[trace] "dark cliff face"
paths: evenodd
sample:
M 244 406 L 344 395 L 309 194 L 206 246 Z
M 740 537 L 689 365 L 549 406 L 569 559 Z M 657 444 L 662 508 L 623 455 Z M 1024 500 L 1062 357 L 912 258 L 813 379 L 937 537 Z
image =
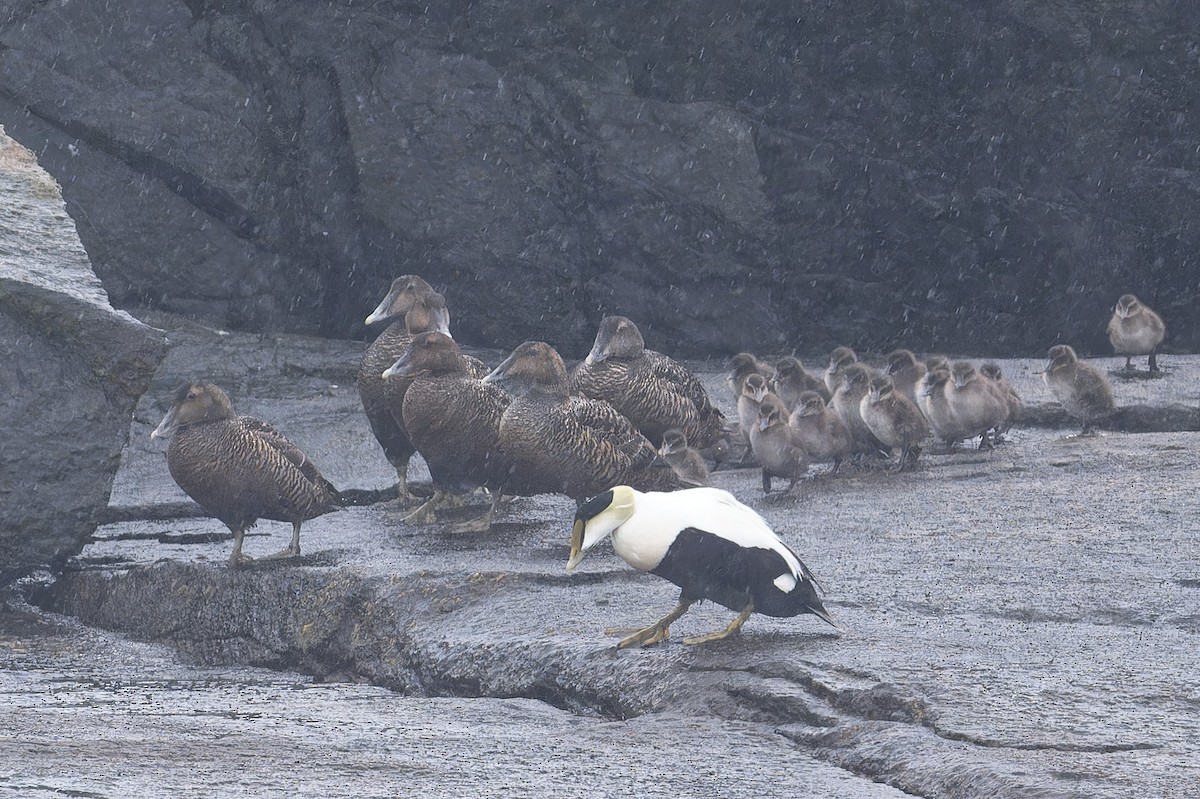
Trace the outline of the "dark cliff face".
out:
M 583 355 L 603 313 L 621 313 L 639 322 L 651 347 L 682 355 L 858 347 L 1032 354 L 1065 340 L 1087 353 L 1108 353 L 1103 327 L 1116 296 L 1131 290 L 1167 318 L 1173 349 L 1200 347 L 1197 197 L 1200 63 L 1187 12 L 1148 2 L 877 3 L 869 7 L 796 2 L 623 4 L 480 2 L 469 4 L 243 2 L 155 5 L 115 0 L 102 5 L 8 6 L 0 12 L 0 120 L 58 178 L 95 267 L 116 306 L 149 305 L 203 316 L 224 327 L 365 335 L 361 322 L 396 274 L 417 272 L 445 291 L 454 311 L 456 335 L 466 343 L 508 347 L 528 338 L 548 339 L 569 355 Z

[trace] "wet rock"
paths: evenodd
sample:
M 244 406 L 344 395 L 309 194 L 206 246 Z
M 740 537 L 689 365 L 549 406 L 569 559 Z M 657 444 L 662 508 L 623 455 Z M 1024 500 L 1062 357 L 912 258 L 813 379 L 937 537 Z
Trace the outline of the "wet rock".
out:
M 1199 563 L 1190 556 L 1200 445 L 1196 432 L 1104 432 L 1082 439 L 1069 428 L 1017 427 L 996 451 L 926 451 L 917 470 L 900 474 L 848 467 L 837 479 L 814 475 L 797 496 L 763 496 L 754 469 L 718 470 L 713 479 L 761 512 L 827 585 L 826 606 L 847 631 L 840 636 L 814 619 L 752 617 L 738 637 L 697 648 L 672 641 L 649 650 L 618 652 L 606 628 L 644 626 L 672 607 L 678 592 L 662 580 L 632 571 L 612 553 L 597 551 L 572 575 L 563 574 L 573 502 L 552 496 L 525 499 L 502 511 L 488 535 L 455 534 L 447 526 L 483 511 L 477 506 L 446 514 L 444 526 L 413 527 L 388 503 L 358 506 L 314 520 L 303 528 L 301 559 L 230 569 L 224 564 L 232 544 L 216 520 L 156 511 L 177 501 L 158 443 L 146 438 L 159 412 L 148 398 L 140 409 L 113 501 L 120 513 L 37 599 L 44 607 L 141 640 L 168 644 L 188 660 L 205 666 L 297 669 L 319 680 L 368 682 L 417 697 L 528 697 L 572 712 L 615 719 L 724 720 L 781 732 L 806 754 L 853 774 L 914 795 L 962 797 L 1068 796 L 1107 799 L 1186 794 L 1197 778 L 1194 741 L 1200 733 L 1188 693 L 1200 668 L 1191 640 L 1200 614 Z M 244 379 L 233 397 L 296 439 L 338 485 L 373 490 L 395 478 L 365 425 L 353 387 L 331 379 L 353 347 L 295 337 L 224 334 L 160 317 L 176 344 L 155 380 L 167 387 L 186 370 Z M 1166 380 L 1115 382 L 1117 406 L 1190 406 L 1200 359 L 1179 357 Z M 721 628 L 732 614 L 704 603 L 672 626 L 673 639 Z M 1004 361 L 1003 369 L 1030 403 L 1050 402 L 1033 361 Z M 274 551 L 291 534 L 289 525 L 262 521 L 247 540 L 248 551 Z M 720 367 L 692 363 L 719 402 L 731 411 Z
M 83 251 L 57 185 L 39 166 L 32 155 L 0 130 L 0 314 L 0 448 L 0 585 L 41 565 L 57 564 L 80 550 L 105 509 L 128 431 L 131 409 L 145 390 L 165 350 L 161 334 L 111 306 Z
M 1087 355 L 1109 352 L 1103 328 L 1116 296 L 1132 290 L 1166 318 L 1174 351 L 1200 349 L 1195 272 L 1198 149 L 1184 96 L 1193 82 L 1190 34 L 1169 4 L 1125 3 L 1118 18 L 1081 0 L 997 4 L 984 14 L 956 3 L 881 4 L 862 14 L 836 3 L 798 10 L 788 0 L 766 0 L 732 9 L 719 0 L 674 0 L 654 6 L 547 2 L 534 13 L 514 0 L 384 7 L 276 0 L 170 4 L 148 9 L 134 0 L 112 0 L 100 12 L 86 4 L 23 4 L 0 16 L 0 115 L 64 186 L 96 268 L 118 307 L 149 306 L 195 316 L 215 328 L 365 335 L 360 322 L 396 273 L 418 271 L 446 292 L 464 342 L 502 348 L 536 337 L 577 355 L 586 352 L 599 317 L 616 311 L 637 320 L 652 346 L 676 355 L 723 355 L 742 349 L 817 352 L 841 343 L 885 352 L 895 346 L 1018 355 L 1066 340 Z

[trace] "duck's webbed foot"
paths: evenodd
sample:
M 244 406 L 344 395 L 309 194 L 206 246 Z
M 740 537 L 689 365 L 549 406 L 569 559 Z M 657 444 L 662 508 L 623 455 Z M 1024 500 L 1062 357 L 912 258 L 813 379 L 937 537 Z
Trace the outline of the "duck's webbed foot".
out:
M 435 490 L 433 496 L 412 513 L 404 517 L 402 521 L 408 524 L 431 524 L 437 521 L 436 509 L 444 502 L 446 495 L 444 491 L 439 490 Z
M 683 643 L 693 645 L 721 640 L 738 631 L 754 611 L 753 602 L 750 602 L 726 628 L 701 636 L 683 639 Z
M 686 612 L 693 602 L 681 600 L 671 612 L 650 626 L 637 631 L 620 641 L 617 645 L 618 649 L 649 646 L 658 643 L 667 639 L 669 635 L 669 626 Z

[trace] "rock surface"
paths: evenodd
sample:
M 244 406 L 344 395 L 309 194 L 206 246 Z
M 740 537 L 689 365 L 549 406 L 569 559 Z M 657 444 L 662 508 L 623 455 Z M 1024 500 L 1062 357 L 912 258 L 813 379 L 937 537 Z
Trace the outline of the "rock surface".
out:
M 0 5 L 0 117 L 59 180 L 99 275 L 119 308 L 146 305 L 198 316 L 214 328 L 323 331 L 335 337 L 362 336 L 361 319 L 397 273 L 418 272 L 447 291 L 464 342 L 502 348 L 536 337 L 582 356 L 603 313 L 627 314 L 645 328 L 652 347 L 678 355 L 712 356 L 740 350 L 826 352 L 834 343 L 882 351 L 899 342 L 919 348 L 1030 356 L 1062 340 L 1091 355 L 1109 352 L 1103 329 L 1115 297 L 1130 290 L 1165 316 L 1174 352 L 1200 349 L 1197 193 L 1200 159 L 1193 88 L 1200 80 L 1188 12 L 1166 3 L 1004 0 L 981 10 L 954 2 L 873 4 L 870 9 L 764 0 L 732 8 L 720 0 L 674 0 L 654 5 L 488 0 L 462 5 L 252 0 L 155 4 L 114 0 L 103 5 L 12 2 Z
M 781 620 L 755 616 L 736 639 L 697 648 L 673 642 L 645 651 L 616 652 L 604 628 L 645 624 L 671 607 L 676 591 L 662 580 L 634 572 L 608 551 L 593 552 L 574 576 L 563 573 L 573 504 L 553 497 L 523 500 L 502 513 L 489 535 L 464 535 L 401 523 L 402 511 L 386 503 L 357 506 L 306 524 L 298 563 L 265 562 L 235 571 L 223 565 L 232 543 L 218 521 L 189 515 L 149 434 L 162 411 L 150 395 L 139 406 L 113 500 L 115 518 L 56 583 L 36 596 L 42 606 L 138 639 L 169 644 L 194 664 L 296 668 L 323 681 L 366 681 L 412 695 L 537 699 L 568 711 L 650 724 L 723 720 L 779 732 L 806 753 L 864 780 L 923 797 L 1130 797 L 1188 794 L 1200 779 L 1197 720 L 1200 561 L 1194 555 L 1190 520 L 1199 512 L 1200 438 L 1195 431 L 1115 432 L 1080 439 L 1053 428 L 1018 428 L 996 452 L 925 452 L 920 470 L 901 474 L 867 471 L 807 481 L 798 497 L 762 496 L 755 470 L 718 471 L 714 480 L 762 512 L 827 585 L 827 607 L 848 631 L 840 636 L 810 617 Z M 164 396 L 178 379 L 199 373 L 229 380 L 235 408 L 264 416 L 304 448 L 339 487 L 378 493 L 395 479 L 371 437 L 348 381 L 359 345 L 338 344 L 323 355 L 313 339 L 229 335 L 156 317 L 176 345 L 154 381 Z M 1196 408 L 1200 357 L 1175 357 L 1162 380 L 1114 380 L 1118 406 Z M 1054 408 L 1032 362 L 1008 361 L 1001 366 L 1039 415 Z M 723 627 L 731 614 L 707 604 L 686 615 L 671 631 L 681 637 Z M 290 530 L 265 521 L 246 542 L 250 555 L 277 550 Z M 692 364 L 729 411 L 719 370 Z
M 0 449 L 0 586 L 40 565 L 58 564 L 81 549 L 105 508 L 129 428 L 129 417 L 166 350 L 161 334 L 110 305 L 80 243 L 56 183 L 40 167 L 32 155 L 0 130 L 0 272 Z

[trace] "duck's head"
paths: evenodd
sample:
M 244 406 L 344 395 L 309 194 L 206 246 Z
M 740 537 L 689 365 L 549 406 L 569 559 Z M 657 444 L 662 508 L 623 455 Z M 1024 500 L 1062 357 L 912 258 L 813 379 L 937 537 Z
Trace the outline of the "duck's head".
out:
M 732 381 L 751 373 L 759 371 L 758 360 L 752 353 L 746 352 L 742 352 L 733 356 L 727 361 L 726 366 L 727 371 L 726 379 Z
M 912 351 L 905 349 L 900 349 L 889 353 L 886 357 L 887 365 L 886 372 L 889 374 L 895 374 L 907 368 L 911 368 L 916 366 L 916 359 L 915 355 Z
M 978 377 L 977 371 L 973 365 L 968 362 L 963 361 L 959 361 L 954 363 L 951 370 L 956 388 L 962 388 L 971 382 L 975 381 Z
M 869 402 L 873 404 L 885 400 L 893 394 L 894 390 L 894 381 L 889 375 L 878 375 L 872 379 L 869 385 Z
M 434 331 L 450 336 L 450 314 L 444 296 L 431 290 L 428 294 L 416 297 L 404 317 L 407 332 L 412 335 Z
M 788 416 L 788 411 L 782 400 L 775 395 L 767 394 L 759 405 L 757 423 L 761 432 L 775 426 L 787 424 Z
M 1139 311 L 1141 307 L 1141 303 L 1135 295 L 1131 294 L 1125 294 L 1120 297 L 1114 309 L 1116 314 L 1123 319 L 1130 317 Z
M 1050 347 L 1047 354 L 1047 362 L 1045 371 L 1049 372 L 1059 368 L 1065 367 L 1078 361 L 1078 356 L 1070 345 L 1060 344 Z
M 850 347 L 840 346 L 831 351 L 829 362 L 829 368 L 836 371 L 858 361 L 857 355 Z
M 664 432 L 662 439 L 662 444 L 659 451 L 662 456 L 685 451 L 689 445 L 685 434 L 680 430 L 675 427 Z
M 456 342 L 446 334 L 435 330 L 417 335 L 402 352 L 396 362 L 382 373 L 382 378 L 387 379 L 394 376 L 406 377 L 462 371 L 465 367 L 462 354 Z
M 233 418 L 234 414 L 228 395 L 217 385 L 207 382 L 185 383 L 176 388 L 171 407 L 154 431 L 150 434 L 152 439 L 166 438 L 173 434 L 179 427 L 198 422 L 212 421 Z
M 929 368 L 925 380 L 925 388 L 923 395 L 927 396 L 931 395 L 953 379 L 953 376 L 948 362 L 943 361 L 935 364 Z
M 753 373 L 747 376 L 743 384 L 743 394 L 757 402 L 761 402 L 763 398 L 768 392 L 768 387 L 767 382 L 763 376 L 757 373 Z
M 986 362 L 978 368 L 980 374 L 989 380 L 998 381 L 1002 379 L 1002 372 L 1000 366 L 994 362 Z
M 610 358 L 633 358 L 639 356 L 644 350 L 644 340 L 636 325 L 626 317 L 613 315 L 602 318 L 593 347 L 585 361 L 590 364 L 602 362 Z
M 586 501 L 579 506 L 573 522 L 569 558 L 566 567 L 567 571 L 573 571 L 578 565 L 591 547 L 608 536 L 632 516 L 636 508 L 636 491 L 628 486 L 621 485 L 604 492 Z
M 434 292 L 433 287 L 417 275 L 404 275 L 394 279 L 387 294 L 375 309 L 364 321 L 368 325 L 405 316 L 418 298 Z
M 818 393 L 814 391 L 807 391 L 800 394 L 797 399 L 796 412 L 801 417 L 805 417 L 820 416 L 827 406 L 824 398 Z
M 502 383 L 507 387 L 513 387 L 518 394 L 523 389 L 537 387 L 550 388 L 565 391 L 568 381 L 565 365 L 556 350 L 547 343 L 539 341 L 527 341 L 518 346 L 509 356 L 487 375 L 483 378 L 483 382 L 494 383 Z
M 798 359 L 792 356 L 785 356 L 777 361 L 775 365 L 777 376 L 783 378 L 788 378 L 797 376 L 804 372 L 802 362 Z

